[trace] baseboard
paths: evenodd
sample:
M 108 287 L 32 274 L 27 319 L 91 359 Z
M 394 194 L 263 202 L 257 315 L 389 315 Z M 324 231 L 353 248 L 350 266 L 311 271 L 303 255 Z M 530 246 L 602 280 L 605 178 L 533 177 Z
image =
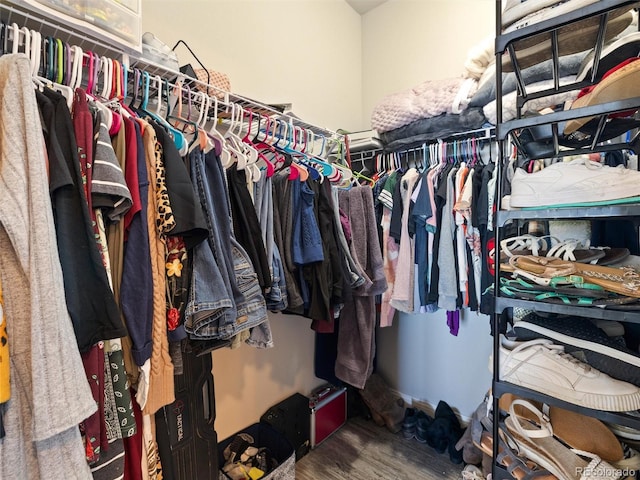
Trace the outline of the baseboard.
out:
M 390 389 L 394 394 L 403 399 L 406 405 L 423 411 L 431 417 L 435 415 L 436 406 L 425 400 L 417 399 L 396 390 Z M 455 413 L 458 418 L 460 422 L 461 426 L 466 427 L 471 419 L 470 417 L 461 415 L 455 406 L 449 405 Z

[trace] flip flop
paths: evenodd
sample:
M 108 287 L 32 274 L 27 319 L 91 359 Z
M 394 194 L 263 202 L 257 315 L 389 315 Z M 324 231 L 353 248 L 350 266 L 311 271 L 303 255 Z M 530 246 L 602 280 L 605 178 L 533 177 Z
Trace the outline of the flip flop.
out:
M 528 271 L 545 278 L 551 278 L 559 276 L 578 275 L 582 276 L 587 282 L 599 285 L 611 292 L 629 297 L 640 298 L 640 274 L 632 268 L 618 268 L 574 262 L 553 258 L 530 256 L 515 256 L 510 259 L 509 263 L 512 268 Z
M 596 248 L 602 248 L 605 254 L 602 258 L 599 258 L 596 263 L 597 265 L 608 266 L 623 261 L 630 256 L 630 252 L 628 248 L 618 248 L 600 247 Z
M 620 471 L 591 452 L 570 450 L 554 437 L 552 424 L 547 417 L 528 401 L 515 399 L 509 407 L 509 416 L 505 420 L 506 428 L 515 441 L 521 451 L 530 459 L 560 479 L 567 480 L 618 480 L 622 476 Z M 515 409 L 518 405 L 527 410 L 536 417 L 536 422 L 532 423 L 516 413 Z

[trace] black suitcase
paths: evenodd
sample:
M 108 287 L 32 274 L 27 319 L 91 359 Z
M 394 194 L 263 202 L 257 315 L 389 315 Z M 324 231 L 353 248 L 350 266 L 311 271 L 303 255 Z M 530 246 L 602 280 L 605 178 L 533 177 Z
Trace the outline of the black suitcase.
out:
M 175 377 L 175 401 L 170 405 L 164 407 L 156 413 L 156 436 L 165 480 L 218 480 L 217 436 L 214 429 L 215 411 L 215 402 L 212 369 L 212 357 L 210 353 L 198 356 L 191 352 L 183 352 L 184 374 Z
M 286 437 L 293 447 L 295 451 L 296 461 L 308 453 L 310 446 L 310 419 L 309 398 L 299 393 L 296 393 L 286 399 L 268 409 L 261 417 L 260 421 L 269 425 Z

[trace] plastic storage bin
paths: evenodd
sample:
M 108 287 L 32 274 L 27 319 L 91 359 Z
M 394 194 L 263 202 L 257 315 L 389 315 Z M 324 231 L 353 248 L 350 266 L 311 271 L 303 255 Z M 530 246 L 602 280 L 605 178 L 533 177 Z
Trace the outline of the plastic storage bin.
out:
M 278 462 L 278 467 L 260 479 L 263 480 L 295 480 L 295 454 L 294 449 L 286 437 L 265 423 L 255 423 L 224 440 L 218 444 L 218 454 L 220 469 L 224 464 L 224 450 L 231 442 L 235 436 L 241 433 L 246 433 L 253 437 L 255 447 L 267 447 L 271 452 Z M 219 476 L 219 480 L 229 480 L 230 478 L 221 470 Z
M 106 42 L 111 43 L 140 52 L 141 48 L 141 0 L 25 0 L 21 2 L 12 0 L 12 2 L 44 15 L 51 17 L 63 24 L 71 26 L 75 29 L 79 29 Z

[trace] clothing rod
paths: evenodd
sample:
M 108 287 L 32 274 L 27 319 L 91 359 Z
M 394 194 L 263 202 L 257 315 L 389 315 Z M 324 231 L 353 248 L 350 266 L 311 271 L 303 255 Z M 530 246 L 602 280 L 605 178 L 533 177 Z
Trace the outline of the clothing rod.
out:
M 245 109 L 249 109 L 266 115 L 270 115 L 288 123 L 311 131 L 324 137 L 342 139 L 343 135 L 331 130 L 304 121 L 293 115 L 281 112 L 265 104 L 241 95 L 223 90 L 217 87 L 198 80 L 142 57 L 138 51 L 117 48 L 92 35 L 78 32 L 57 22 L 20 7 L 2 2 L 0 6 L 0 18 L 8 24 L 15 23 L 21 26 L 61 40 L 66 43 L 80 47 L 85 51 L 91 51 L 100 56 L 104 56 L 119 61 L 129 68 L 130 73 L 135 69 L 148 72 L 153 77 L 157 75 L 171 80 L 180 79 L 184 82 L 188 82 L 194 86 L 200 86 L 208 92 L 214 91 L 227 102 L 235 103 Z
M 425 145 L 429 145 L 452 141 L 463 140 L 469 138 L 474 138 L 477 140 L 495 140 L 495 127 L 484 127 L 486 128 L 477 129 L 456 133 L 444 138 L 431 140 L 407 149 L 393 150 L 387 150 L 384 148 L 373 149 L 350 153 L 352 161 L 362 161 L 371 159 L 380 154 L 409 154 L 418 152 L 422 152 Z M 483 134 L 481 137 L 476 134 Z

